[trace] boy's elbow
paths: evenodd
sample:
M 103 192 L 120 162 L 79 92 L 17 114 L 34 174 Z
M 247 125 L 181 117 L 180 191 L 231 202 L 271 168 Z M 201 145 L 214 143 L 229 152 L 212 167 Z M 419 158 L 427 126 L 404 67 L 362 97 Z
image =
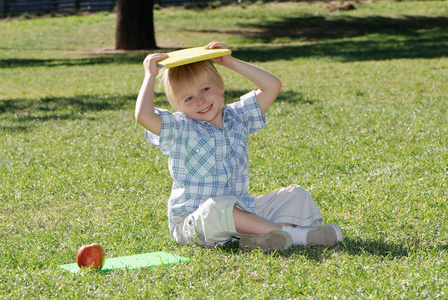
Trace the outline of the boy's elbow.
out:
M 141 111 L 136 111 L 134 116 L 137 122 L 143 127 L 147 130 L 157 135 L 160 135 L 161 127 L 162 125 L 160 116 L 156 114 L 152 114 L 144 113 Z
M 140 124 L 142 125 L 146 122 L 147 116 L 140 111 L 136 111 L 134 116 L 136 121 Z
M 282 83 L 280 79 L 278 78 L 277 78 L 275 86 L 276 88 L 277 94 L 279 93 L 282 87 Z
M 272 83 L 272 84 L 271 88 L 274 94 L 275 94 L 275 98 L 276 98 L 278 94 L 279 94 L 282 87 L 282 83 L 280 79 L 278 78 L 276 78 Z
M 141 122 L 141 117 L 142 119 L 141 113 L 139 111 L 135 111 L 135 112 L 134 116 L 136 121 L 139 123 Z

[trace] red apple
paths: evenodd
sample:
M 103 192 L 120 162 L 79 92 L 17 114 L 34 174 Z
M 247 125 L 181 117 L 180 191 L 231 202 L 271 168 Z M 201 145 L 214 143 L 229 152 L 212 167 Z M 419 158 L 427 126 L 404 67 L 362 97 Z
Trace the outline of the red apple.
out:
M 91 267 L 94 269 L 99 270 L 103 267 L 106 260 L 105 252 L 103 248 L 97 243 L 93 243 L 93 244 L 81 246 L 77 253 L 76 259 L 77 263 L 80 268 L 86 268 Z

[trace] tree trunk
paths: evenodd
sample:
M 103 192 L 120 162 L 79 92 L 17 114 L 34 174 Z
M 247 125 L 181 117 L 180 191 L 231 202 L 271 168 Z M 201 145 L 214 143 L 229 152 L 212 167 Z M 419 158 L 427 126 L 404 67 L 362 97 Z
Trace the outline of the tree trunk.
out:
M 116 46 L 116 50 L 132 50 L 153 49 L 157 49 L 155 38 L 153 15 L 153 0 L 117 0 L 117 7 Z

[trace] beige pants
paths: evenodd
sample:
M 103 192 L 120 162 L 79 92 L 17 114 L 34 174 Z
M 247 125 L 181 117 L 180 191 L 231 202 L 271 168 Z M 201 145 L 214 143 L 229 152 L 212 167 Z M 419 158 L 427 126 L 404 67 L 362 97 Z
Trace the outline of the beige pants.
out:
M 233 208 L 235 205 L 241 210 L 250 211 L 238 199 L 232 196 L 219 196 L 207 200 L 194 212 L 186 217 L 176 220 L 172 234 L 172 238 L 179 243 L 184 244 L 200 244 L 204 246 L 211 247 L 218 245 L 222 245 L 242 235 L 236 232 L 233 216 Z M 322 216 L 318 208 L 310 194 L 304 189 L 298 186 L 288 186 L 288 187 L 276 190 L 266 195 L 256 197 L 254 204 L 254 214 L 261 217 L 276 223 L 286 223 L 301 226 L 310 226 L 314 227 L 322 224 Z

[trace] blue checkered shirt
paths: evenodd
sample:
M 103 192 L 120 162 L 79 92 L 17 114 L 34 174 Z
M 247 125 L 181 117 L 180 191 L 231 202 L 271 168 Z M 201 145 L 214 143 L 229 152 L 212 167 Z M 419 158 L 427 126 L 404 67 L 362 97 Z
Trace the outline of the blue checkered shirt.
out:
M 160 137 L 148 131 L 145 132 L 146 138 L 161 150 L 163 154 L 169 155 L 169 171 L 173 180 L 172 190 L 168 205 L 168 215 L 172 224 L 172 219 L 188 215 L 198 209 L 199 205 L 208 199 L 215 196 L 230 195 L 234 196 L 253 212 L 253 195 L 247 195 L 249 183 L 249 163 L 248 136 L 257 130 L 265 127 L 266 123 L 265 117 L 261 113 L 253 91 L 241 97 L 239 101 L 223 107 L 223 129 L 204 122 L 190 119 L 180 112 L 172 113 L 163 109 L 154 109 L 161 116 L 162 126 Z

